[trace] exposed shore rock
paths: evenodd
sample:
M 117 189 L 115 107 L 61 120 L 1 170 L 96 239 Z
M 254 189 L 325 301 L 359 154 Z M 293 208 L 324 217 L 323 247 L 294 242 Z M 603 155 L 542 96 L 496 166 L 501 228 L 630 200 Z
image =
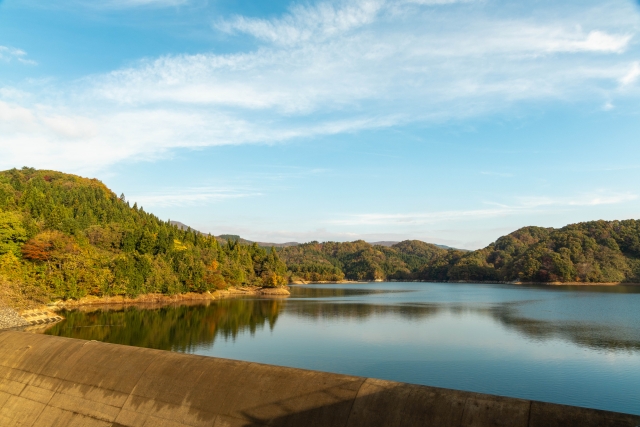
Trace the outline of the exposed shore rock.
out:
M 5 329 L 24 327 L 30 324 L 15 310 L 7 306 L 0 305 L 0 330 Z

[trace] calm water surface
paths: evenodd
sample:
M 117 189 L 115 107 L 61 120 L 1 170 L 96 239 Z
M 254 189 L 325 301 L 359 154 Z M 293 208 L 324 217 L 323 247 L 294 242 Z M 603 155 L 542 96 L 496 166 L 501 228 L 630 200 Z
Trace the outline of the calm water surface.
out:
M 67 319 L 45 332 L 50 334 L 139 346 L 385 379 L 640 414 L 640 287 L 520 287 L 509 285 L 414 283 L 371 283 L 293 286 L 290 298 L 245 298 L 216 301 L 207 305 L 173 306 L 154 309 L 129 308 L 66 312 Z

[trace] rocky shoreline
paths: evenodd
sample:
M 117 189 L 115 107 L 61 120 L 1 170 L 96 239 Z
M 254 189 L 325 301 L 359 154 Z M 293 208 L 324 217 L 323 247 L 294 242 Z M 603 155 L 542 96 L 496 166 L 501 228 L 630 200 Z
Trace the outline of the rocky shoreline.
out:
M 17 328 L 24 327 L 28 326 L 29 324 L 17 311 L 7 306 L 0 306 L 0 330 L 5 329 Z

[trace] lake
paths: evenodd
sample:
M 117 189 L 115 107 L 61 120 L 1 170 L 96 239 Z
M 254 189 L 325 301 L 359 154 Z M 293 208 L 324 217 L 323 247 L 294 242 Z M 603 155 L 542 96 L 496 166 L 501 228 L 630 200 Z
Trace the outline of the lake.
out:
M 168 306 L 153 309 L 137 307 L 75 310 L 62 313 L 68 318 L 47 330 L 48 334 L 310 369 L 399 381 L 630 413 L 640 415 L 640 287 L 521 286 L 488 284 L 415 283 L 384 283 L 295 285 L 289 298 L 246 297 L 214 301 L 208 304 Z

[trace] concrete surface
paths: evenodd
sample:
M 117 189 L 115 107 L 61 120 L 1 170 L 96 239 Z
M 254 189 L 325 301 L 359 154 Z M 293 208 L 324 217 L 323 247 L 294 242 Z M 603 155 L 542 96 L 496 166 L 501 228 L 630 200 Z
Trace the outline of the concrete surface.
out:
M 333 426 L 356 427 L 372 426 L 497 427 L 635 427 L 640 425 L 640 417 L 602 411 L 365 378 L 199 356 L 13 331 L 0 332 L 0 426 L 118 426 L 170 427 L 185 426 L 238 427 L 243 426 Z
M 32 310 L 24 310 L 20 312 L 21 317 L 25 319 L 30 325 L 44 325 L 61 321 L 63 318 L 55 312 L 49 310 L 41 309 L 36 309 Z

